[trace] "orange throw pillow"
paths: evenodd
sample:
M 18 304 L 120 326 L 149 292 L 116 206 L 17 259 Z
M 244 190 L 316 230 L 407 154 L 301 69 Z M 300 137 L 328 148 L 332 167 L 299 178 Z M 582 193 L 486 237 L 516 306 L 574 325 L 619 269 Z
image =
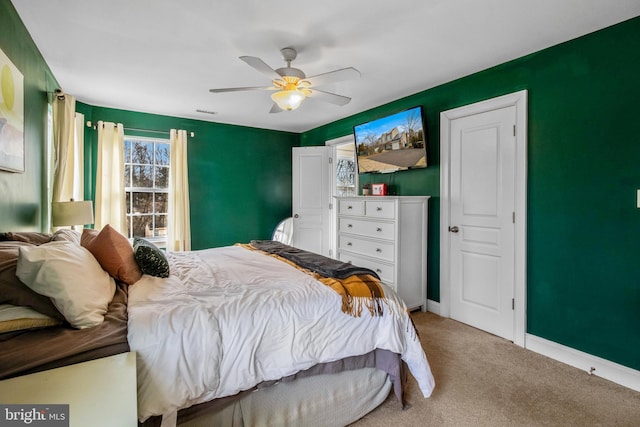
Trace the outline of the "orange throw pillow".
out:
M 133 248 L 128 239 L 107 224 L 92 240 L 91 237 L 92 232 L 83 231 L 82 241 L 82 245 L 92 253 L 104 270 L 108 272 L 111 276 L 131 286 L 142 277 L 141 271 L 135 260 Z M 86 239 L 85 232 L 87 233 Z

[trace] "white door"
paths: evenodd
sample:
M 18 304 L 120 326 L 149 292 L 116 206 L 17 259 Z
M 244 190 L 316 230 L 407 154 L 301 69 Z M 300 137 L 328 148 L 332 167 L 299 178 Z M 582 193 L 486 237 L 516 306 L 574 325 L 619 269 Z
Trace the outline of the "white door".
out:
M 294 147 L 292 151 L 293 160 L 293 180 L 292 184 L 293 246 L 312 252 L 329 256 L 330 245 L 330 220 L 329 209 L 330 199 L 329 176 L 330 172 L 329 155 L 330 148 L 323 146 L 315 147 Z
M 452 318 L 510 340 L 514 340 L 514 282 L 515 218 L 516 106 L 511 106 L 455 119 L 450 124 L 450 204 L 449 209 L 450 267 L 449 274 Z

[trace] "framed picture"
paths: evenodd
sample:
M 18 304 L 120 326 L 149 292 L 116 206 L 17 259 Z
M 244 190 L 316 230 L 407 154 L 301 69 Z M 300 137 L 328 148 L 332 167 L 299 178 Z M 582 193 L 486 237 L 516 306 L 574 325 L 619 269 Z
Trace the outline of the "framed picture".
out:
M 24 81 L 22 74 L 0 48 L 0 170 L 15 172 L 24 172 L 25 168 L 24 153 Z
M 372 191 L 372 195 L 377 196 L 383 196 L 387 194 L 387 185 L 383 183 L 379 183 L 381 184 L 372 184 L 371 187 Z

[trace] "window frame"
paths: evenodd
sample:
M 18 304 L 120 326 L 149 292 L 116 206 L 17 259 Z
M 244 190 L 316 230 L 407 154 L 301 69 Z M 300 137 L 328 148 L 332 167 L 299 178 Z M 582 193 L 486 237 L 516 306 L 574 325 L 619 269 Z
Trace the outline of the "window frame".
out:
M 123 151 L 125 178 L 125 199 L 127 203 L 125 210 L 125 215 L 127 223 L 127 236 L 131 241 L 135 237 L 141 237 L 161 248 L 166 248 L 167 242 L 166 234 L 163 236 L 134 236 L 134 231 L 133 222 L 135 217 L 150 216 L 153 231 L 163 227 L 156 227 L 156 216 L 165 216 L 165 224 L 168 223 L 169 176 L 171 172 L 171 156 L 170 141 L 168 138 L 156 137 L 147 137 L 132 135 L 124 135 Z M 133 163 L 132 150 L 128 159 L 126 156 L 127 152 L 126 148 L 127 140 L 132 144 L 136 141 L 153 144 L 152 149 L 152 156 L 151 163 Z M 133 183 L 133 170 L 135 166 L 146 166 L 151 167 L 152 173 L 152 178 L 151 187 L 141 187 L 131 186 Z M 151 203 L 152 211 L 144 213 L 134 213 L 133 206 L 134 200 L 133 193 L 147 193 L 152 195 Z M 167 178 L 167 186 L 164 188 L 156 188 L 156 179 L 155 168 L 160 167 L 166 167 L 168 171 Z M 167 145 L 169 156 L 167 165 L 156 163 L 156 144 Z M 165 194 L 167 207 L 167 212 L 156 213 L 156 194 Z M 129 166 L 127 177 L 127 166 Z

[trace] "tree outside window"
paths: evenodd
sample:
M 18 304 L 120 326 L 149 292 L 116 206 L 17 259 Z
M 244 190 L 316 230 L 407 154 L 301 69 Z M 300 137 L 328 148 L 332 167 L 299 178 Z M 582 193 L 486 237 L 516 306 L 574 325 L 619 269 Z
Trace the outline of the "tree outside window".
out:
M 161 247 L 166 246 L 166 234 L 168 207 L 168 192 L 170 161 L 170 146 L 168 140 L 125 136 L 124 146 L 125 170 L 125 180 L 127 228 L 128 238 L 142 237 Z

